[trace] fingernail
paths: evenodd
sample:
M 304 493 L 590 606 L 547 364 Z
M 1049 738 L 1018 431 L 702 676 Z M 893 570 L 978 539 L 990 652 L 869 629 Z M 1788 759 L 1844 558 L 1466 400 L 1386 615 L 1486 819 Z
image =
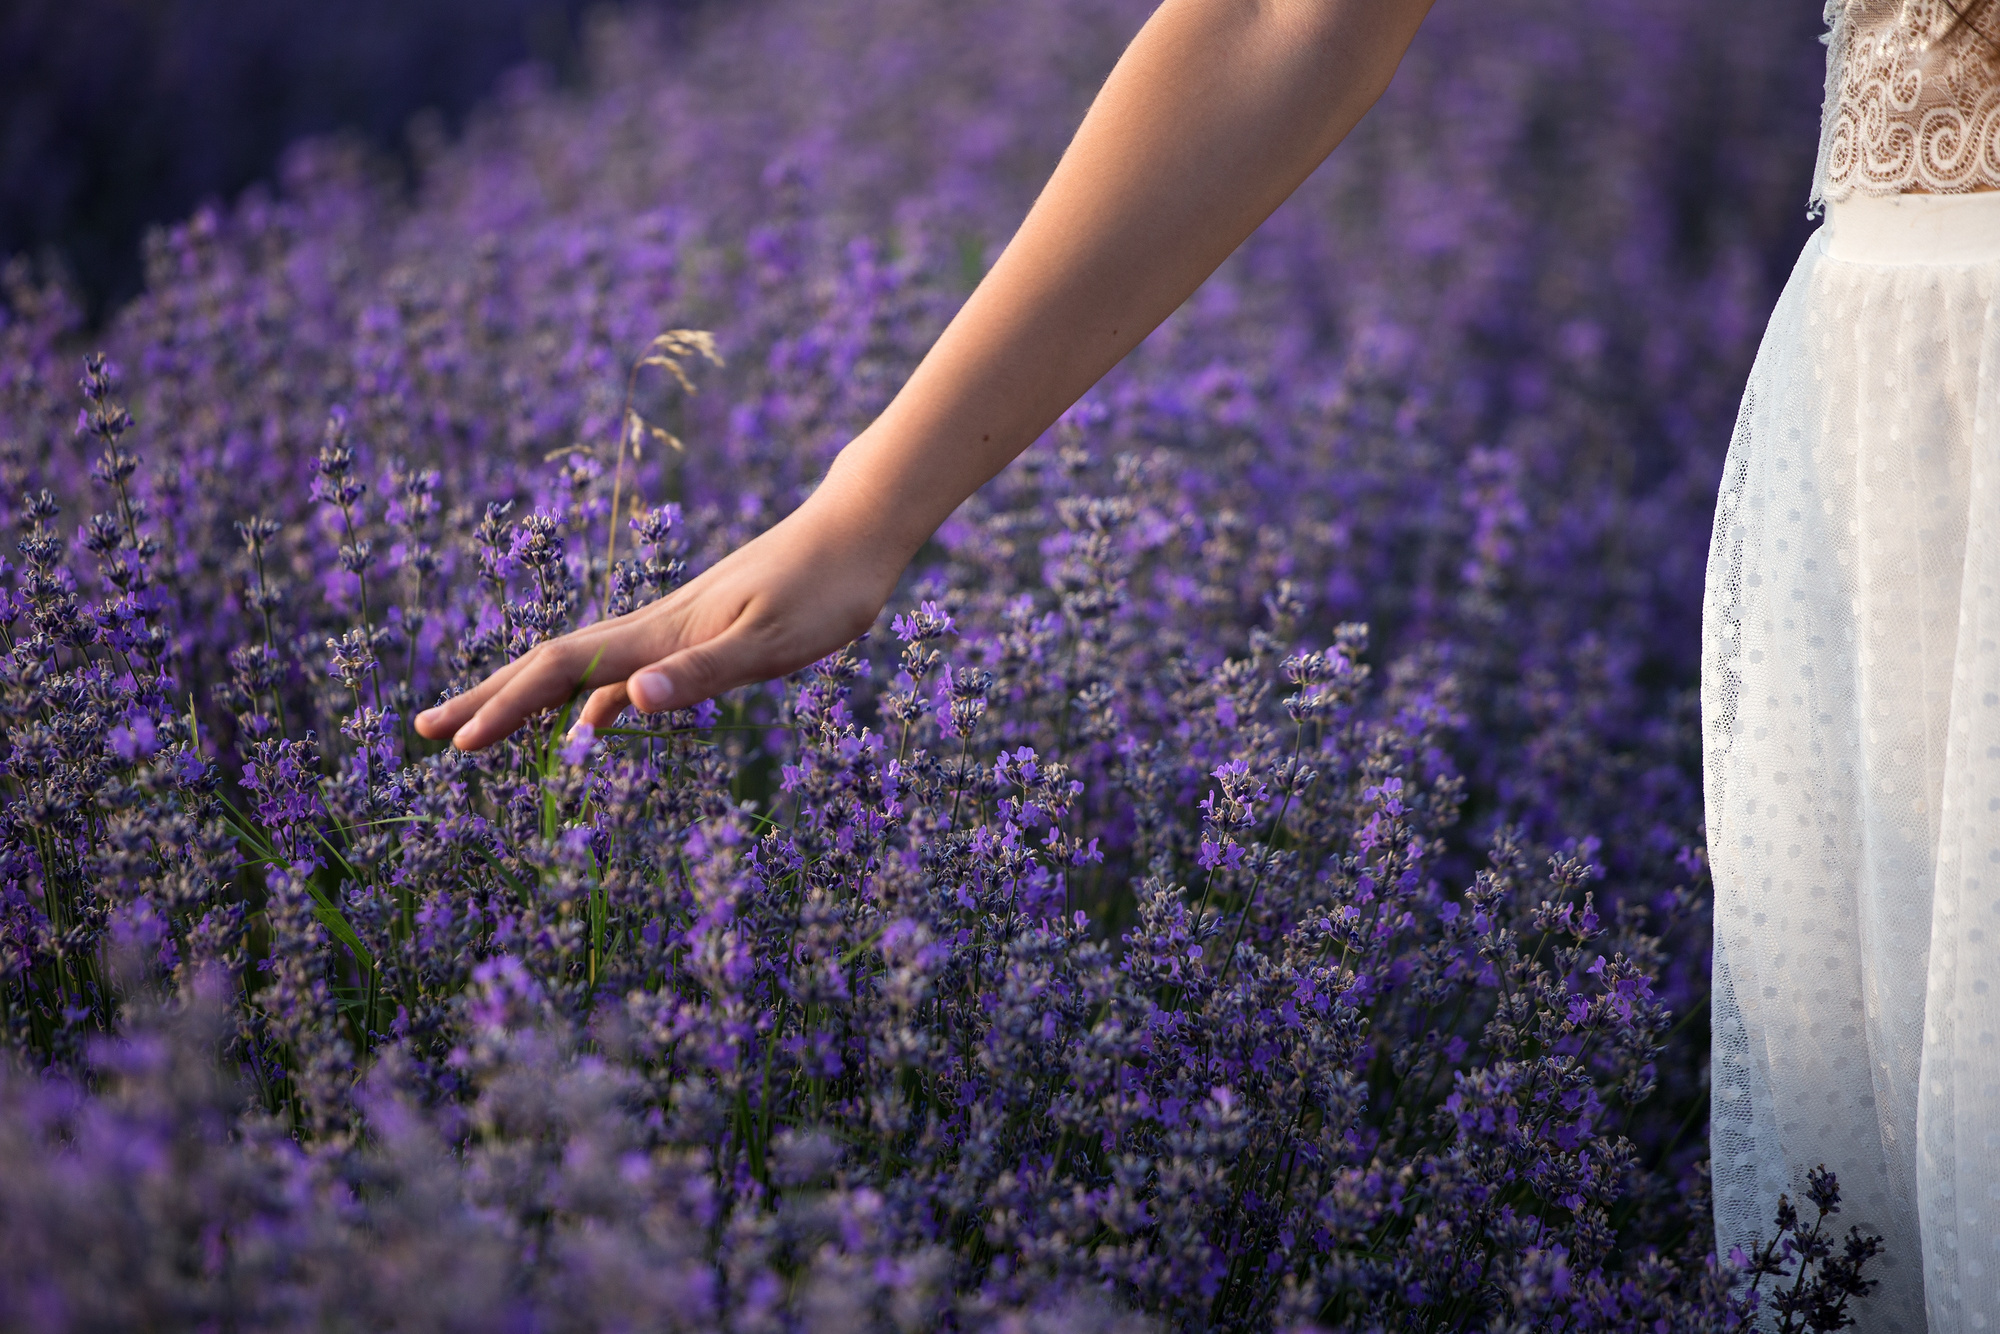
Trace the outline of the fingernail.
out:
M 414 722 L 420 727 L 433 720 L 438 711 L 435 707 L 418 712 Z
M 474 724 L 469 722 L 457 731 L 453 738 L 453 745 L 462 749 L 467 747 L 470 740 L 474 733 Z
M 628 693 L 642 712 L 652 713 L 664 709 L 671 694 L 672 685 L 668 677 L 659 671 L 647 670 L 634 675 L 628 683 Z

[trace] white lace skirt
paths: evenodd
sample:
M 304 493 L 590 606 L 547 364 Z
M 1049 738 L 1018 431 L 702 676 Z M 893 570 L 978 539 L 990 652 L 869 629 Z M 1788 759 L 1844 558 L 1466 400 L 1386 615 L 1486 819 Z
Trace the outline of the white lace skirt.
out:
M 1707 576 L 1702 673 L 1707 822 L 1716 892 L 1711 1127 L 1718 1241 L 1723 1250 L 1769 1235 L 1780 1192 L 1799 1200 L 1806 1171 L 1821 1163 L 1837 1173 L 1846 1199 L 1838 1230 L 1856 1222 L 1885 1236 L 1888 1255 L 1869 1266 L 1883 1284 L 1856 1312 L 1868 1334 L 2000 1330 L 2000 194 L 1855 200 L 1834 207 L 1804 252 L 1775 310 L 1751 375 L 1722 481 Z

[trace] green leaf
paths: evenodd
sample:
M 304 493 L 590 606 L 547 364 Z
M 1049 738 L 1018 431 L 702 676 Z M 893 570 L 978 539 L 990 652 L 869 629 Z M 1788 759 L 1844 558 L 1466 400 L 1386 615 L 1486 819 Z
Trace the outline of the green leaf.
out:
M 315 915 L 335 939 L 348 948 L 371 974 L 376 970 L 372 954 L 362 942 L 352 926 L 327 894 L 312 880 L 307 880 L 307 888 L 315 903 Z

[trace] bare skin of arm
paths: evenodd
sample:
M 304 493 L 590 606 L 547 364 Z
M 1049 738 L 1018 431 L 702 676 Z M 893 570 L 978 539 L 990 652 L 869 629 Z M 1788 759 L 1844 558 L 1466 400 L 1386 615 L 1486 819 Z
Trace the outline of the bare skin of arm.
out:
M 1165 0 L 1126 49 L 1017 234 L 889 406 L 837 456 L 821 484 L 796 511 L 662 600 L 540 645 L 415 721 L 418 732 L 474 751 L 504 738 L 531 715 L 592 686 L 581 721 L 604 727 L 630 702 L 645 713 L 690 706 L 727 689 L 793 672 L 840 648 L 873 624 L 911 556 L 962 501 L 1021 452 L 1168 315 L 1330 154 L 1385 89 L 1432 0 Z

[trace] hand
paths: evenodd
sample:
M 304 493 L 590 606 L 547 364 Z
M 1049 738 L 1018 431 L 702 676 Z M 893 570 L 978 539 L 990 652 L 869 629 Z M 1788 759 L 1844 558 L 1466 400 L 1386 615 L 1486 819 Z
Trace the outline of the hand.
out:
M 634 612 L 543 643 L 496 671 L 470 690 L 418 715 L 416 731 L 431 739 L 449 736 L 460 751 L 480 750 L 506 737 L 533 713 L 563 703 L 581 686 L 594 686 L 580 717 L 595 728 L 610 725 L 629 702 L 645 713 L 689 707 L 731 688 L 793 672 L 845 646 L 874 623 L 911 552 L 824 485 L 798 510 L 681 588 Z
M 690 706 L 731 687 L 791 672 L 841 647 L 873 623 L 907 560 L 950 511 L 1038 437 L 1071 403 L 1187 298 L 1221 261 L 1323 160 L 1385 88 L 1432 0 L 1318 0 L 1314 3 L 1245 5 L 1232 0 L 1166 0 L 1126 50 L 1021 228 L 882 416 L 837 458 L 826 480 L 801 509 L 672 595 L 636 612 L 541 645 L 464 694 L 418 716 L 417 731 L 472 751 L 491 744 L 583 685 L 595 686 L 581 719 L 600 727 L 630 702 L 646 712 Z

